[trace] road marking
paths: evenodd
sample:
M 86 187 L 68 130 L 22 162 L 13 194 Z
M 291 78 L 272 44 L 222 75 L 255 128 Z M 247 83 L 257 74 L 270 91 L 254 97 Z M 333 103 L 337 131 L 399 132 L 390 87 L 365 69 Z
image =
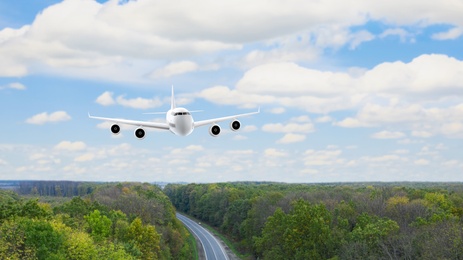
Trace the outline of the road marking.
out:
M 200 242 L 203 246 L 203 250 L 205 254 L 206 259 L 208 259 L 206 248 L 206 241 L 210 248 L 216 260 L 217 259 L 222 259 L 224 258 L 220 256 L 218 256 L 216 251 L 217 247 L 219 248 L 226 260 L 229 260 L 228 256 L 225 251 L 218 239 L 217 239 L 206 229 L 187 217 L 181 214 L 177 213 L 176 214 L 178 219 L 190 230 L 200 239 Z M 203 237 L 199 236 L 197 232 L 199 232 Z M 202 240 L 205 239 L 205 241 Z M 212 238 L 212 243 L 211 241 Z

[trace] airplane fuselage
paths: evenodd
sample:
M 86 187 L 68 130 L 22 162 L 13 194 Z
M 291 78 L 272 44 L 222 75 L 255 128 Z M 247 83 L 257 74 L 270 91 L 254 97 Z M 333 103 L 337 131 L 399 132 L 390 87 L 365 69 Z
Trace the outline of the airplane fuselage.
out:
M 169 126 L 169 130 L 173 133 L 180 136 L 186 136 L 192 133 L 194 129 L 194 121 L 191 114 L 187 109 L 180 107 L 172 109 L 170 109 L 166 114 L 166 120 Z
M 230 128 L 233 131 L 240 129 L 241 125 L 237 118 L 258 114 L 260 109 L 256 112 L 234 115 L 197 121 L 195 122 L 190 112 L 199 112 L 197 111 L 189 111 L 185 108 L 181 107 L 176 107 L 174 96 L 174 90 L 172 86 L 171 109 L 166 112 L 166 122 L 160 122 L 144 121 L 132 120 L 117 118 L 99 117 L 88 115 L 90 118 L 112 122 L 114 123 L 111 127 L 111 132 L 118 135 L 121 129 L 119 125 L 120 124 L 132 125 L 137 127 L 133 134 L 139 139 L 143 139 L 145 136 L 145 131 L 143 127 L 153 128 L 157 129 L 168 130 L 176 135 L 182 136 L 186 136 L 192 133 L 194 129 L 201 126 L 210 125 L 209 134 L 214 137 L 219 135 L 221 131 L 220 126 L 216 123 L 231 119 Z

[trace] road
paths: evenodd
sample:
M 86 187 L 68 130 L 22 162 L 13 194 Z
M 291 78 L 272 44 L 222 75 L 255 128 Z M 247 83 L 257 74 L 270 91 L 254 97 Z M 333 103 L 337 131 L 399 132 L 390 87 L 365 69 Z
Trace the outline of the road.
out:
M 177 212 L 176 216 L 200 241 L 203 247 L 206 259 L 207 260 L 227 260 L 229 259 L 227 255 L 225 250 L 217 239 L 206 229 L 194 221 L 178 213 Z

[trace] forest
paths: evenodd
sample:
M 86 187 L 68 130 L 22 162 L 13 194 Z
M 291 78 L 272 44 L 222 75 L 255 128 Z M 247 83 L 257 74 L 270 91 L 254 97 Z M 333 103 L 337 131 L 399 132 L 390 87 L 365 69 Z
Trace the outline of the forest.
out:
M 463 183 L 401 183 L 313 184 L 255 183 L 219 183 L 211 184 L 166 185 L 164 191 L 178 210 L 192 216 L 210 225 L 226 236 L 245 259 L 463 259 Z
M 194 259 L 194 240 L 181 223 L 175 218 L 175 210 L 167 196 L 155 185 L 136 183 L 119 183 L 109 184 L 58 182 L 24 182 L 16 192 L 9 190 L 0 190 L 0 259 L 129 259 Z

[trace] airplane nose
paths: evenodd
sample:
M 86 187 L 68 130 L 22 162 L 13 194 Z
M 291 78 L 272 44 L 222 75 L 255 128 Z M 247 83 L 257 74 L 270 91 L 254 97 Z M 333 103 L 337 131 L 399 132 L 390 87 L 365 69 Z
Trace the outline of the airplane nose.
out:
M 182 120 L 178 120 L 177 123 L 176 127 L 179 134 L 185 136 L 191 133 L 193 129 L 193 123 L 191 117 L 184 117 L 186 118 L 182 118 Z

